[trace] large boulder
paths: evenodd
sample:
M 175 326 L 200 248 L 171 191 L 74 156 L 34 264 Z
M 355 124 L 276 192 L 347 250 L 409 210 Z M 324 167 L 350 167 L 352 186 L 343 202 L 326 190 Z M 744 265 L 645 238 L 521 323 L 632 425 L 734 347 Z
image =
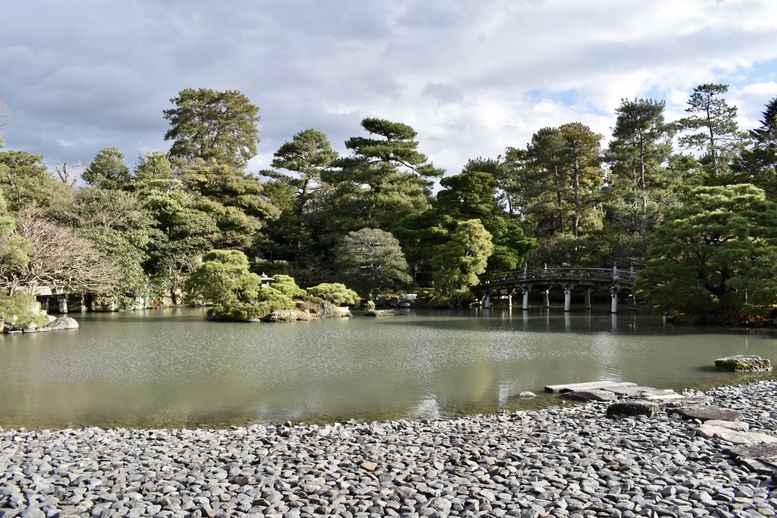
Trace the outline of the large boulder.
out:
M 635 401 L 630 401 L 614 403 L 609 406 L 607 410 L 607 417 L 632 416 L 636 416 L 643 415 L 648 417 L 652 417 L 658 413 L 660 409 L 660 405 L 654 402 L 637 400 Z
M 78 322 L 74 319 L 70 317 L 60 317 L 48 324 L 47 328 L 52 330 L 56 330 L 77 329 L 79 326 Z
M 738 372 L 765 372 L 773 370 L 770 360 L 754 355 L 737 355 L 714 360 L 716 368 L 727 371 Z

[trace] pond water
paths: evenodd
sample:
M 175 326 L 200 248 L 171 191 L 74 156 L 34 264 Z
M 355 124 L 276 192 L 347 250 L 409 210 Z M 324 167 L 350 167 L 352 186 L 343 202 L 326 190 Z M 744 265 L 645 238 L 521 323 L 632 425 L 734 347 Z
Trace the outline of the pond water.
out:
M 777 334 L 771 330 L 709 329 L 678 327 L 664 324 L 661 317 L 621 313 L 592 312 L 566 313 L 558 309 L 529 311 L 492 309 L 475 311 L 411 311 L 405 316 L 381 318 L 364 317 L 283 324 L 244 324 L 207 322 L 202 310 L 164 310 L 111 314 L 73 314 L 81 326 L 76 330 L 0 337 L 0 427 L 128 426 L 141 427 L 219 427 L 264 422 L 320 422 L 437 417 L 518 410 L 562 403 L 559 397 L 543 394 L 545 385 L 603 380 L 630 381 L 659 388 L 702 388 L 745 381 L 758 376 L 716 372 L 714 359 L 735 354 L 755 354 L 777 361 Z M 533 401 L 516 397 L 523 390 L 539 394 Z

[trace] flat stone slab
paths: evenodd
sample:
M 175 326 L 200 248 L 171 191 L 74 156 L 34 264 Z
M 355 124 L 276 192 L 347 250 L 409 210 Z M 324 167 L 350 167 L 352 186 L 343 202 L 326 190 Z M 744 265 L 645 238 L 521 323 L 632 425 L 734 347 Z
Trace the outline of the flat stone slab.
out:
M 744 420 L 744 415 L 740 412 L 732 410 L 715 407 L 687 407 L 677 408 L 678 412 L 683 418 L 688 420 L 693 419 L 704 421 L 714 420 L 725 421 L 739 422 Z
M 706 396 L 687 396 L 679 394 L 676 396 L 647 396 L 645 399 L 658 402 L 663 408 L 672 409 L 685 408 L 689 406 L 698 406 L 709 405 L 714 400 L 710 397 Z
M 774 370 L 770 360 L 754 355 L 737 355 L 714 360 L 716 368 L 727 371 L 742 372 L 766 372 Z
M 659 390 L 652 387 L 640 386 L 627 386 L 621 387 L 617 386 L 613 387 L 609 387 L 605 389 L 612 392 L 618 396 L 628 398 L 637 398 L 641 397 L 647 393 L 655 393 Z
M 760 443 L 762 444 L 742 445 L 735 446 L 727 450 L 730 453 L 741 463 L 753 470 L 761 473 L 774 474 L 777 470 L 777 444 L 773 443 Z
M 627 382 L 597 381 L 595 382 L 573 383 L 569 384 L 549 385 L 545 387 L 545 391 L 557 394 L 561 393 L 591 390 L 627 387 L 636 387 L 637 383 Z
M 768 443 L 777 445 L 777 437 L 761 433 L 754 432 L 733 430 L 727 427 L 719 426 L 712 426 L 705 423 L 695 428 L 697 434 L 703 437 L 710 438 L 717 437 L 728 441 L 735 444 L 744 445 L 754 445 Z
M 749 424 L 743 421 L 735 422 L 731 421 L 713 420 L 704 421 L 704 425 L 721 427 L 736 431 L 740 431 L 745 432 L 749 431 Z
M 564 393 L 565 398 L 581 401 L 614 401 L 617 399 L 617 395 L 611 391 L 600 389 L 595 389 L 591 390 L 583 390 Z

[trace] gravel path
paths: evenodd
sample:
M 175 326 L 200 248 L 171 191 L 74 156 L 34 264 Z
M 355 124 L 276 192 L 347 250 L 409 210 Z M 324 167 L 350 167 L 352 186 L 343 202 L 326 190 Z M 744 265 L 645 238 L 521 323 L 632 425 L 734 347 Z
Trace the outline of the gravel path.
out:
M 652 418 L 605 418 L 606 404 L 589 405 L 435 421 L 403 421 L 322 425 L 266 426 L 212 430 L 71 429 L 48 431 L 0 430 L 0 516 L 47 517 L 84 516 L 263 516 L 294 517 L 339 515 L 349 517 L 394 516 L 410 517 L 463 516 L 592 516 L 615 517 L 654 516 L 774 516 L 777 512 L 777 492 L 773 475 L 756 473 L 741 467 L 726 453 L 726 441 L 696 436 L 693 423 L 662 413 Z M 777 435 L 776 380 L 708 391 L 718 406 L 742 411 L 752 430 Z

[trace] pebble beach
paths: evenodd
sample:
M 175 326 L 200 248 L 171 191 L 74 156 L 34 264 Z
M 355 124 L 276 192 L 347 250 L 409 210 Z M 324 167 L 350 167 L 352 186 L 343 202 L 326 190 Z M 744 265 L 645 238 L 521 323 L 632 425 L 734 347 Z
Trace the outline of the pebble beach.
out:
M 653 416 L 607 418 L 604 402 L 531 411 L 427 421 L 353 422 L 318 425 L 257 425 L 224 429 L 124 429 L 0 430 L 0 517 L 195 517 L 270 516 L 288 518 L 315 516 L 373 517 L 381 516 L 420 517 L 471 516 L 567 517 L 718 516 L 753 517 L 777 515 L 777 488 L 774 474 L 742 464 L 727 450 L 732 445 L 722 438 L 706 438 L 695 432 L 697 424 L 665 411 Z M 777 381 L 772 380 L 706 390 L 716 407 L 741 411 L 751 431 L 777 436 Z

